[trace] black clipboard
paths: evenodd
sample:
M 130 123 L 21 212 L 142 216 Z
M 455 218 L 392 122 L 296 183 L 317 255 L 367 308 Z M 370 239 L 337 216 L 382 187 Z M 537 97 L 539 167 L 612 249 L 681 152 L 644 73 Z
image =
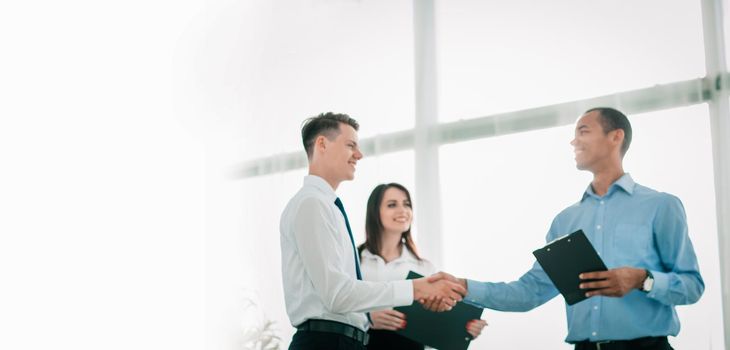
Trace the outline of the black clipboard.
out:
M 578 277 L 580 273 L 598 271 L 606 271 L 607 268 L 582 230 L 579 230 L 549 243 L 545 247 L 535 250 L 533 254 L 541 266 L 558 290 L 564 297 L 568 305 L 572 305 L 586 299 L 585 293 L 590 290 L 578 288 L 581 281 Z
M 483 309 L 459 301 L 450 311 L 442 312 L 433 312 L 426 309 L 417 301 L 409 306 L 396 307 L 393 309 L 406 314 L 407 327 L 395 332 L 399 334 L 422 344 L 441 350 L 463 350 L 467 349 L 472 339 L 471 335 L 466 330 L 466 325 L 469 320 L 480 319 Z M 424 277 L 410 270 L 407 279 L 414 279 Z

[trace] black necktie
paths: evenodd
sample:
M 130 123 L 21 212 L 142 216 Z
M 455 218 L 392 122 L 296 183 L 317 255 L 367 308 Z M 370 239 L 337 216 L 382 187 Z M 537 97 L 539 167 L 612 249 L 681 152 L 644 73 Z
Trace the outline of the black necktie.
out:
M 362 280 L 362 277 L 360 268 L 359 259 L 355 245 L 353 236 L 349 222 L 348 218 L 341 200 L 338 197 L 335 201 L 335 204 L 339 209 L 344 217 L 346 225 L 347 230 L 352 244 L 354 256 L 355 260 L 356 274 L 358 280 Z
M 355 260 L 356 274 L 358 280 L 362 280 L 362 278 L 359 261 L 359 257 L 356 250 L 354 240 L 350 226 L 348 218 L 343 205 L 340 199 L 336 197 L 335 204 L 341 212 L 345 220 L 347 230 L 353 247 L 353 251 Z M 366 314 L 368 320 L 370 324 L 372 324 L 372 320 L 368 311 Z

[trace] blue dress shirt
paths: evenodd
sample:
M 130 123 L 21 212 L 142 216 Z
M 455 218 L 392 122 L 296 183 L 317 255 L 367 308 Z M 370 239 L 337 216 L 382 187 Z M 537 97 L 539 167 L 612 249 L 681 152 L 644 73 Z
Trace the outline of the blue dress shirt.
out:
M 674 305 L 694 304 L 704 292 L 704 283 L 699 271 L 697 259 L 687 231 L 686 217 L 681 201 L 673 195 L 659 192 L 635 183 L 628 173 L 611 185 L 603 197 L 597 196 L 589 185 L 580 201 L 564 210 L 555 217 L 546 238 L 548 242 L 582 228 L 608 268 L 629 267 L 650 269 L 655 281 L 650 293 L 634 290 L 620 298 L 595 296 L 566 308 L 568 327 L 566 342 L 614 340 L 626 340 L 649 336 L 676 336 L 681 328 Z M 492 283 L 467 280 L 468 288 L 467 302 L 487 308 L 503 311 L 528 311 L 550 300 L 559 293 L 539 264 L 535 262 L 532 268 L 518 280 L 508 283 Z

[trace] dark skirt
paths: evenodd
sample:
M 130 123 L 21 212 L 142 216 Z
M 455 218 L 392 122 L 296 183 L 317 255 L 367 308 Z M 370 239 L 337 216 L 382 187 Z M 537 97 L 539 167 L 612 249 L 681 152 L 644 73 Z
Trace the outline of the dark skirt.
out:
M 371 329 L 369 332 L 369 342 L 367 346 L 367 350 L 424 350 L 424 345 L 397 334 L 396 332 L 384 330 L 375 330 Z

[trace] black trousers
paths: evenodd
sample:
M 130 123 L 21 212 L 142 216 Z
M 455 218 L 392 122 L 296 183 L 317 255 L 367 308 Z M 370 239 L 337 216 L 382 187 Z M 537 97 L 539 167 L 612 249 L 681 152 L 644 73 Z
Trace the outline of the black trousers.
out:
M 307 331 L 297 331 L 294 335 L 291 343 L 289 347 L 290 350 L 366 350 L 365 346 L 353 339 L 341 334 L 325 332 Z
M 575 350 L 598 350 L 596 349 L 605 350 L 673 350 L 666 337 L 648 337 L 625 341 L 618 341 L 600 344 L 600 348 L 596 343 L 585 342 L 575 343 Z
M 375 330 L 371 329 L 369 332 L 369 342 L 367 346 L 367 350 L 424 350 L 424 345 L 402 336 L 392 331 L 382 330 Z

